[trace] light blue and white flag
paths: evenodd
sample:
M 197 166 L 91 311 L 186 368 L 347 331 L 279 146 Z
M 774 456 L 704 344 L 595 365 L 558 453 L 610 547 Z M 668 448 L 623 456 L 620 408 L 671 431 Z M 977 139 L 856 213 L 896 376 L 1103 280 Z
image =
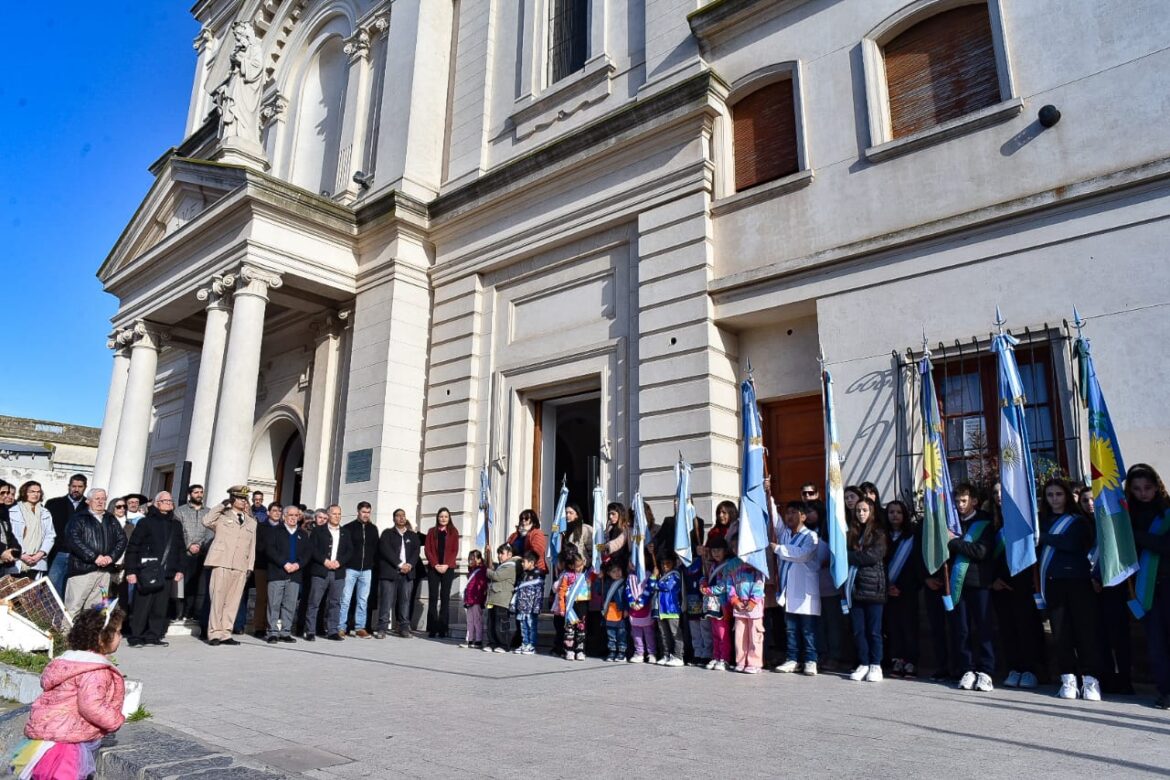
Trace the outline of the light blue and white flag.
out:
M 690 485 L 691 465 L 683 459 L 680 451 L 680 458 L 675 467 L 676 479 L 676 494 L 675 499 L 677 507 L 675 514 L 675 526 L 673 544 L 674 552 L 684 566 L 690 566 L 693 560 L 690 533 L 693 528 L 696 512 L 691 500 Z
M 487 546 L 491 527 L 494 522 L 494 511 L 491 504 L 490 477 L 488 466 L 486 464 L 480 471 L 479 502 L 476 525 L 476 549 L 482 549 Z
M 741 383 L 743 455 L 741 466 L 741 488 L 737 550 L 738 557 L 767 576 L 768 572 L 767 563 L 769 512 L 769 502 L 764 486 L 764 449 L 762 439 L 762 426 L 753 382 L 750 377 Z
M 847 548 L 847 527 L 845 511 L 843 478 L 832 388 L 833 384 L 830 371 L 823 370 L 826 442 L 826 515 L 825 522 L 830 554 L 830 571 L 835 587 L 839 588 L 845 585 L 849 572 Z
M 639 489 L 633 497 L 633 524 L 630 530 L 630 557 L 632 565 L 632 572 L 638 583 L 645 583 L 648 578 L 646 564 L 645 545 L 648 540 L 649 530 L 642 497 Z
M 1037 514 L 1034 471 L 1025 416 L 1025 396 L 1013 349 L 1018 340 L 1004 332 L 994 337 L 991 350 L 996 353 L 998 365 L 998 394 L 1000 409 L 1000 476 L 1002 495 L 1003 534 L 1005 546 L 1005 556 L 1013 576 L 1036 562 L 1036 536 Z M 997 308 L 997 319 L 1002 321 Z
M 550 530 L 550 536 L 547 551 L 550 571 L 553 571 L 561 550 L 563 535 L 567 528 L 567 521 L 566 512 L 569 494 L 567 486 L 567 474 L 562 479 L 562 483 Z
M 592 570 L 600 575 L 602 562 L 602 554 L 600 547 L 607 542 L 606 526 L 607 515 L 604 494 L 599 483 L 593 491 L 592 523 L 593 535 Z

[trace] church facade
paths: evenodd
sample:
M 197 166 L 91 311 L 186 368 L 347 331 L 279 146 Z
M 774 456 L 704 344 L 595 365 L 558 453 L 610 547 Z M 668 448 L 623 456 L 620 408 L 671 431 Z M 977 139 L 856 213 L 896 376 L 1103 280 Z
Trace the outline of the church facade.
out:
M 563 477 L 588 516 L 588 491 L 599 481 L 608 499 L 628 502 L 638 488 L 660 515 L 669 513 L 679 452 L 695 467 L 691 485 L 701 517 L 739 493 L 739 383 L 751 370 L 759 394 L 776 499 L 796 498 L 800 482 L 825 478 L 820 358 L 832 372 L 847 480 L 875 482 L 885 498 L 915 494 L 920 447 L 916 365 L 926 340 L 934 360 L 954 478 L 989 482 L 997 451 L 995 378 L 989 343 L 998 305 L 1018 345 L 1038 463 L 1084 478 L 1088 437 L 1072 349 L 1078 307 L 1127 458 L 1156 465 L 1170 443 L 1170 393 L 1154 346 L 1169 340 L 1170 135 L 1160 131 L 1170 88 L 1170 20 L 1153 0 L 200 0 L 192 10 L 201 24 L 186 137 L 152 166 L 157 180 L 98 273 L 119 304 L 109 341 L 114 365 L 93 482 L 119 493 L 205 483 L 212 498 L 238 482 L 311 506 L 369 500 L 383 526 L 399 506 L 428 529 L 439 506 L 449 507 L 469 549 L 481 468 L 490 469 L 499 543 L 525 506 L 549 518 Z

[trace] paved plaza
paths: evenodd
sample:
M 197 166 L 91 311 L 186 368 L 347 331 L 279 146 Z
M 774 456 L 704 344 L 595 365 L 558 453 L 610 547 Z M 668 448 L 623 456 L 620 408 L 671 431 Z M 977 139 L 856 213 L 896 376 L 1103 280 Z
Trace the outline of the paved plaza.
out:
M 1051 691 L 979 694 L 921 681 L 887 680 L 881 684 L 855 683 L 828 673 L 814 679 L 768 673 L 757 676 L 586 661 L 571 663 L 550 657 L 488 654 L 421 639 L 352 640 L 271 646 L 247 637 L 240 647 L 210 648 L 194 638 L 179 637 L 166 649 L 120 649 L 117 659 L 128 676 L 144 681 L 144 703 L 158 725 L 170 726 L 220 749 L 309 778 L 484 777 L 719 777 L 915 777 L 980 778 L 1017 776 L 1106 777 L 1170 774 L 1170 718 L 1150 707 L 1147 695 L 1092 704 L 1056 701 Z

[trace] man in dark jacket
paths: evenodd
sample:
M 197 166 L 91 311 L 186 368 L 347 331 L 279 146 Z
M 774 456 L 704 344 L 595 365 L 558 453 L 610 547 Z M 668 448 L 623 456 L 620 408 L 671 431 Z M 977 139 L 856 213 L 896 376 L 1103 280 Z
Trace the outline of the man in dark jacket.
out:
M 47 501 L 44 508 L 52 515 L 56 539 L 49 553 L 49 578 L 59 594 L 64 594 L 67 586 L 66 580 L 69 575 L 68 559 L 69 551 L 67 540 L 67 524 L 74 514 L 86 508 L 86 501 L 84 497 L 87 485 L 87 478 L 81 474 L 75 474 L 70 477 L 67 495 L 54 498 Z
M 357 506 L 357 519 L 347 524 L 343 530 L 350 540 L 351 552 L 345 563 L 345 583 L 340 602 L 340 615 L 337 631 L 338 635 L 344 637 L 348 621 L 350 603 L 356 589 L 357 604 L 354 625 L 356 637 L 367 638 L 372 635 L 366 630 L 367 618 L 367 602 L 370 590 L 374 566 L 377 560 L 378 532 L 372 521 L 372 505 L 362 500 Z
M 309 567 L 310 579 L 310 591 L 305 623 L 305 641 L 313 641 L 318 628 L 318 614 L 322 600 L 327 597 L 325 620 L 324 624 L 328 639 L 340 641 L 343 637 L 337 632 L 340 621 L 340 601 L 345 579 L 345 562 L 350 557 L 351 549 L 349 535 L 345 534 L 341 526 L 341 507 L 334 504 L 328 508 L 328 522 L 314 531 L 311 537 L 310 546 L 312 550 Z
M 290 643 L 296 642 L 291 633 L 303 576 L 303 569 L 308 565 L 311 554 L 309 534 L 300 527 L 302 513 L 298 506 L 291 505 L 283 510 L 281 526 L 268 529 L 264 534 L 267 565 L 268 610 L 267 619 L 267 642 L 272 644 L 278 641 Z
M 989 692 L 993 690 L 992 675 L 995 669 L 990 588 L 995 579 L 995 560 L 996 532 L 990 516 L 978 509 L 980 496 L 972 485 L 963 482 L 955 488 L 955 504 L 964 536 L 949 539 L 950 572 L 965 571 L 965 575 L 950 594 L 955 606 L 949 616 L 962 672 L 959 689 Z
M 170 493 L 165 491 L 158 494 L 148 512 L 135 526 L 126 549 L 125 568 L 128 583 L 136 587 L 130 622 L 131 633 L 128 642 L 131 647 L 146 645 L 166 646 L 167 610 L 169 601 L 170 581 L 182 581 L 181 556 L 184 540 L 182 525 L 174 515 L 174 502 Z M 144 579 L 153 572 L 161 572 L 162 582 L 152 587 Z
M 411 600 L 414 582 L 414 575 L 420 552 L 419 538 L 410 525 L 403 509 L 396 509 L 393 515 L 394 526 L 382 532 L 378 545 L 379 610 L 376 638 L 383 639 L 391 628 L 391 610 L 393 610 L 393 625 L 396 635 L 405 638 L 411 638 Z
M 90 490 L 88 503 L 68 521 L 66 547 L 70 574 L 64 596 L 65 609 L 68 614 L 75 616 L 84 609 L 97 603 L 108 593 L 112 574 L 115 564 L 125 552 L 127 545 L 126 536 L 115 517 L 106 511 L 107 492 L 100 488 Z

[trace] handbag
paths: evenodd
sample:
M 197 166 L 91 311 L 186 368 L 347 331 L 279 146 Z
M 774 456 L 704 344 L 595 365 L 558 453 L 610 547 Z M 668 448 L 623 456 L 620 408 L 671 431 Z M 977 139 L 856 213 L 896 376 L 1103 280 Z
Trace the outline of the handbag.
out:
M 141 566 L 138 574 L 136 588 L 137 592 L 147 595 L 159 592 L 165 587 L 166 583 L 165 563 L 169 558 L 174 533 L 172 528 L 165 545 L 161 558 L 145 557 L 141 558 Z

